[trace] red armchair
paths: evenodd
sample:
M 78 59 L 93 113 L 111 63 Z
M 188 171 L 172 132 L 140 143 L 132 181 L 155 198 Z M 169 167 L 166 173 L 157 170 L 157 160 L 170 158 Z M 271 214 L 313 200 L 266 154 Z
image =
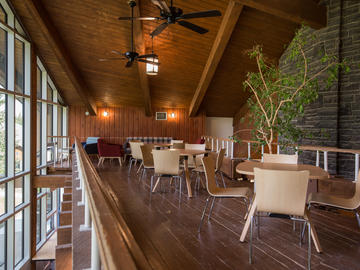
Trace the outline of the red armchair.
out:
M 122 165 L 122 158 L 124 155 L 124 153 L 122 145 L 115 144 L 111 144 L 107 143 L 102 139 L 98 139 L 98 144 L 97 142 L 99 157 L 99 161 L 98 166 L 102 165 L 105 159 L 109 158 L 112 159 L 114 158 L 119 160 L 119 163 L 121 167 Z

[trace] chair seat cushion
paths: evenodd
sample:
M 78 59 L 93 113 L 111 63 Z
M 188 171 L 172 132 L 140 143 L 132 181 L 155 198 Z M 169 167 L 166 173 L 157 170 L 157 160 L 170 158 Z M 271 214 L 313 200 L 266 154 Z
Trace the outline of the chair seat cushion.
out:
M 308 203 L 313 204 L 311 203 L 316 203 L 318 204 L 331 206 L 340 208 L 352 210 L 351 203 L 351 199 L 348 199 L 330 195 L 329 194 L 321 193 L 310 193 L 308 197 Z
M 241 197 L 250 198 L 252 194 L 252 192 L 250 188 L 246 187 L 234 187 L 222 188 L 218 187 L 216 193 L 210 195 L 217 197 Z

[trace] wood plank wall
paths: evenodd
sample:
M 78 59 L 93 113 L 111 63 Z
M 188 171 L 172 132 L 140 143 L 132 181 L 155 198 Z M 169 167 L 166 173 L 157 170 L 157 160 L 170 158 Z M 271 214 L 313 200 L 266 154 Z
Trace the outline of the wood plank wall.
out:
M 205 113 L 201 113 L 196 117 L 188 118 L 188 109 L 175 109 L 153 108 L 154 112 L 168 112 L 168 120 L 159 121 L 155 120 L 155 116 L 151 117 L 146 117 L 142 108 L 132 107 L 107 107 L 106 109 L 109 113 L 108 117 L 103 116 L 104 107 L 98 107 L 98 111 L 97 116 L 85 116 L 86 110 L 84 106 L 70 106 L 69 111 L 69 135 L 73 144 L 73 136 L 79 137 L 81 141 L 85 141 L 87 137 L 91 136 L 104 138 L 108 142 L 121 144 L 125 141 L 126 137 L 138 136 L 155 137 L 172 137 L 175 139 L 181 139 L 186 142 L 193 143 L 205 133 L 205 126 L 206 118 Z M 169 114 L 175 112 L 175 118 L 169 118 Z

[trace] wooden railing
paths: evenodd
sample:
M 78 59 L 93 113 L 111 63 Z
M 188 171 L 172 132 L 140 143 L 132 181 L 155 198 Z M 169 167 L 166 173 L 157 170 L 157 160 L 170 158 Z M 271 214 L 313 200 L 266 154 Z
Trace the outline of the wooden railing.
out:
M 106 182 L 101 180 L 96 170 L 82 146 L 79 139 L 75 138 L 76 165 L 80 180 L 80 187 L 82 191 L 82 201 L 85 206 L 85 214 L 84 227 L 91 228 L 91 269 L 97 270 L 104 269 L 124 269 L 128 270 L 137 269 L 151 269 L 150 265 L 134 238 L 122 215 L 123 211 L 118 198 L 111 188 Z
M 323 158 L 324 170 L 328 171 L 328 153 L 330 152 L 343 153 L 347 153 L 355 155 L 354 163 L 355 161 L 354 172 L 354 180 L 356 181 L 358 177 L 359 171 L 359 161 L 360 149 L 345 149 L 333 147 L 316 146 L 308 145 L 297 146 L 297 150 L 308 151 L 316 151 L 316 158 L 315 165 L 320 167 L 320 152 L 323 152 Z M 202 136 L 205 140 L 205 142 L 211 151 L 217 151 L 221 148 L 226 148 L 226 156 L 233 158 L 234 156 L 234 146 L 239 143 L 233 140 L 229 139 L 213 137 L 209 136 Z M 241 143 L 243 144 L 247 144 L 247 158 L 250 159 L 251 157 L 251 145 L 259 145 L 260 143 L 256 141 L 246 140 L 242 140 Z M 273 143 L 277 150 L 276 151 L 279 155 L 281 144 Z M 264 145 L 261 145 L 261 159 L 263 159 L 264 149 Z

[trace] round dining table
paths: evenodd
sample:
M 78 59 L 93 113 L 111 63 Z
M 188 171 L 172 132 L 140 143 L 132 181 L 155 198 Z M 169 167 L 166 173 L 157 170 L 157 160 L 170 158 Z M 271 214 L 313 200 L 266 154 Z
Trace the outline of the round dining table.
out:
M 306 164 L 294 164 L 274 163 L 270 163 L 257 161 L 245 160 L 244 162 L 240 163 L 236 166 L 236 171 L 237 173 L 249 176 L 254 176 L 254 168 L 274 170 L 302 171 L 307 170 L 310 172 L 309 180 L 314 182 L 318 180 L 325 179 L 329 178 L 329 173 L 320 167 Z M 249 211 L 240 239 L 241 242 L 244 242 L 247 233 L 250 225 L 250 216 L 254 214 L 256 209 L 256 197 L 253 198 L 253 203 Z M 323 252 L 315 229 L 309 217 L 311 228 L 311 235 L 315 246 L 318 253 Z M 316 185 L 317 188 L 317 182 Z

